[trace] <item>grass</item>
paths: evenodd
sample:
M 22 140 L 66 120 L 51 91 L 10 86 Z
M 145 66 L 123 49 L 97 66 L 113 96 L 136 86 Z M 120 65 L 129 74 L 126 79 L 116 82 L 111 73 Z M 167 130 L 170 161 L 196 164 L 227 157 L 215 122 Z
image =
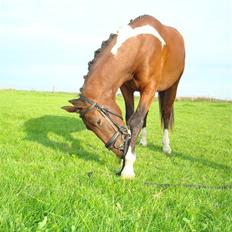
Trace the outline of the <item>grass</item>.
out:
M 144 148 L 136 145 L 137 160 L 135 166 L 136 178 L 131 181 L 124 181 L 114 175 L 119 168 L 119 164 L 113 153 L 105 149 L 104 145 L 93 134 L 86 130 L 79 117 L 75 114 L 68 114 L 59 108 L 67 104 L 67 100 L 74 98 L 74 94 L 60 94 L 3 90 L 0 94 L 0 231 L 153 231 L 232 231 L 232 205 L 231 188 L 225 190 L 189 188 L 182 186 L 162 187 L 151 183 L 180 185 L 184 184 L 200 184 L 210 186 L 232 185 L 232 104 L 227 102 L 187 101 L 177 101 L 175 105 L 175 128 L 171 136 L 171 141 L 173 156 L 167 157 L 162 153 L 161 141 L 162 133 L 160 125 L 157 101 L 154 103 L 148 117 L 148 146 Z M 122 98 L 118 96 L 118 102 L 123 110 Z

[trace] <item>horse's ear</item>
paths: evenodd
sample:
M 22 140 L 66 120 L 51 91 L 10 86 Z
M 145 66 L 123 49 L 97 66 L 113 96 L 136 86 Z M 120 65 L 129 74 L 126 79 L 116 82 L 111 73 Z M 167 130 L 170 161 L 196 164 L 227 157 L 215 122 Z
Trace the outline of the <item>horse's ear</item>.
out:
M 73 105 L 78 105 L 80 103 L 80 99 L 72 99 L 68 101 Z
M 73 99 L 68 101 L 74 106 L 66 106 L 60 107 L 63 109 L 67 111 L 72 113 L 75 112 L 79 113 L 84 107 L 84 103 L 79 99 Z
M 81 109 L 77 106 L 64 106 L 60 108 L 63 109 L 69 112 L 74 113 L 75 112 L 79 112 L 80 110 Z

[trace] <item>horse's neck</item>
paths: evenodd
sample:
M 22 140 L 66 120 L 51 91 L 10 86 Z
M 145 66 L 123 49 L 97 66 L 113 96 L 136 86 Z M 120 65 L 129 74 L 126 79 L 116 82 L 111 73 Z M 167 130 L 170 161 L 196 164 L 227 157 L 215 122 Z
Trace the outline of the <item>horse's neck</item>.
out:
M 126 77 L 123 77 L 126 75 L 121 75 L 121 73 L 115 71 L 112 66 L 112 68 L 113 72 L 109 73 L 109 71 L 105 72 L 101 70 L 101 72 L 96 72 L 89 76 L 86 80 L 84 84 L 82 93 L 83 95 L 100 103 L 104 100 L 105 101 L 109 101 L 114 100 L 117 92 L 120 87 L 125 81 Z
M 101 99 L 111 99 L 116 95 L 116 91 L 117 91 L 114 85 L 109 81 L 104 78 L 100 78 L 96 77 L 97 78 L 89 78 L 84 85 L 84 90 L 83 88 L 82 94 L 87 97 L 96 101 L 99 100 L 101 101 Z
M 92 67 L 92 72 L 90 72 L 88 77 L 85 81 L 82 94 L 87 97 L 94 100 L 99 103 L 102 103 L 102 101 L 112 103 L 113 100 L 115 103 L 115 97 L 118 90 L 124 82 L 131 78 L 129 72 L 131 63 L 127 61 L 123 62 L 123 59 L 116 59 L 111 53 L 109 56 L 110 50 L 110 45 L 103 53 Z

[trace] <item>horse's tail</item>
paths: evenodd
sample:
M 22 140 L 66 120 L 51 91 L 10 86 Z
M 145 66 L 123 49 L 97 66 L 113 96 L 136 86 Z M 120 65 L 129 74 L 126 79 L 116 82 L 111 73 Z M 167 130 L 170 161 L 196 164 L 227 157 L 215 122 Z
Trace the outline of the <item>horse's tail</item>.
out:
M 176 96 L 177 87 L 179 82 L 179 78 L 171 87 L 166 90 L 158 92 L 159 106 L 160 112 L 161 124 L 162 128 L 172 130 L 174 125 L 174 108 L 173 104 Z

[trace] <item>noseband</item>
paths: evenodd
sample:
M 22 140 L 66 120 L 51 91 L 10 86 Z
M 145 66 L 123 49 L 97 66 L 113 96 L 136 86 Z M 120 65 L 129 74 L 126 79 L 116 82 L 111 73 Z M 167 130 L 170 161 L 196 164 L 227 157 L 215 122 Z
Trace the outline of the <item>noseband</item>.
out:
M 122 120 L 124 119 L 119 115 L 102 106 L 95 102 L 81 95 L 80 94 L 80 99 L 81 99 L 85 102 L 89 103 L 91 106 L 80 113 L 80 117 L 83 118 L 85 114 L 95 108 L 96 109 L 112 124 L 112 127 L 116 129 L 116 131 L 110 139 L 105 145 L 105 146 L 107 149 L 111 149 L 115 143 L 117 139 L 120 135 L 124 135 L 124 143 L 119 146 L 120 149 L 123 149 L 123 160 L 125 163 L 125 156 L 128 150 L 131 138 L 130 132 L 129 134 L 128 131 L 127 127 L 119 125 L 118 123 L 114 121 L 110 115 L 114 115 Z

